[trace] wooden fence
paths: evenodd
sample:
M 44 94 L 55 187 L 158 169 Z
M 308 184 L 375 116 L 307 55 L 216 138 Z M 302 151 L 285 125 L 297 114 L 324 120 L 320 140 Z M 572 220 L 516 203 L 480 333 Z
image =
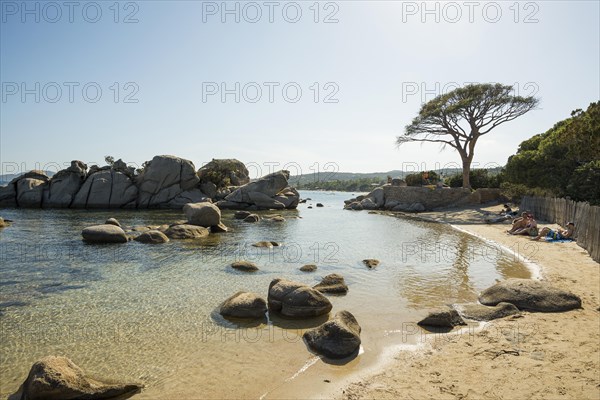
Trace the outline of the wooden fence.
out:
M 551 223 L 555 223 L 565 227 L 566 223 L 570 221 L 575 223 L 575 237 L 578 245 L 587 250 L 591 256 L 595 261 L 600 262 L 600 206 L 591 206 L 586 202 L 577 202 L 561 198 L 537 197 L 532 197 L 524 196 L 521 202 L 520 210 L 527 210 L 532 212 L 536 219 L 547 221 Z

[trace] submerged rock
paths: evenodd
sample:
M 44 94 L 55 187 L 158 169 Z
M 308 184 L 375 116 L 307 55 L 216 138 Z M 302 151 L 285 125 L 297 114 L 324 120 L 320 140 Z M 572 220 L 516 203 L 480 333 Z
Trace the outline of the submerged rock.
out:
M 66 357 L 54 356 L 47 356 L 33 364 L 27 378 L 20 388 L 22 400 L 70 400 L 83 399 L 87 400 L 119 398 L 124 399 L 132 396 L 141 390 L 143 386 L 136 384 L 109 384 L 87 377 L 83 370 Z
M 220 224 L 211 226 L 211 233 L 224 233 L 228 232 L 228 227 L 223 224 L 224 223 L 218 223 Z
M 506 317 L 507 316 L 518 314 L 519 310 L 516 306 L 510 303 L 500 302 L 495 307 L 472 303 L 466 304 L 455 304 L 453 306 L 463 318 L 481 321 L 487 321 Z
M 321 282 L 312 287 L 322 293 L 342 294 L 346 294 L 348 291 L 348 287 L 346 284 L 342 275 L 337 274 L 333 273 L 335 274 L 330 274 L 324 277 Z
M 267 304 L 264 299 L 256 294 L 240 291 L 225 300 L 220 307 L 220 314 L 227 317 L 244 318 L 263 318 L 267 310 Z
M 237 219 L 244 219 L 252 214 L 250 213 L 252 212 L 241 210 L 240 211 L 236 211 L 234 214 L 234 218 Z
M 320 292 L 304 284 L 291 281 L 285 279 L 277 278 L 272 281 L 269 287 L 268 302 L 269 309 L 280 313 L 285 316 L 299 318 L 313 317 L 329 313 L 332 308 L 331 302 Z
M 354 316 L 349 312 L 344 310 L 337 313 L 333 319 L 316 328 L 309 330 L 304 333 L 303 337 L 310 348 L 316 352 L 332 359 L 339 359 L 348 357 L 357 353 L 360 347 L 361 341 L 360 336 L 361 328 Z
M 259 268 L 254 263 L 247 261 L 236 261 L 231 264 L 231 267 L 238 270 L 246 272 L 254 272 L 258 270 Z
M 548 312 L 566 311 L 581 308 L 581 299 L 577 295 L 552 286 L 547 283 L 529 279 L 521 279 L 513 278 L 498 283 L 482 292 L 479 297 L 479 301 L 485 305 L 494 306 L 502 302 L 511 303 L 521 310 Z
M 313 272 L 317 270 L 317 265 L 313 264 L 308 264 L 301 267 L 300 266 L 300 271 L 307 272 Z
M 207 228 L 195 225 L 184 224 L 180 224 L 171 226 L 164 232 L 166 236 L 172 239 L 196 239 L 208 236 L 210 231 Z
M 128 240 L 127 236 L 123 230 L 119 227 L 114 225 L 108 224 L 98 225 L 84 228 L 81 233 L 84 240 L 88 242 L 99 243 L 126 243 Z
M 444 308 L 431 311 L 425 318 L 418 322 L 418 325 L 427 326 L 437 327 L 452 328 L 456 326 L 462 325 L 466 325 L 466 324 L 456 310 L 451 308 Z
M 260 221 L 260 216 L 259 216 L 256 214 L 251 214 L 247 216 L 243 219 L 244 222 L 248 222 L 252 223 Z
M 280 243 L 273 241 L 261 241 L 253 244 L 251 245 L 254 247 L 265 248 L 269 248 L 276 247 L 280 246 Z
M 364 259 L 363 262 L 368 268 L 373 268 L 379 265 L 380 261 L 376 259 Z
M 155 244 L 159 244 L 169 242 L 169 239 L 164 233 L 157 230 L 150 230 L 145 232 L 144 232 L 137 236 L 134 240 L 143 243 Z

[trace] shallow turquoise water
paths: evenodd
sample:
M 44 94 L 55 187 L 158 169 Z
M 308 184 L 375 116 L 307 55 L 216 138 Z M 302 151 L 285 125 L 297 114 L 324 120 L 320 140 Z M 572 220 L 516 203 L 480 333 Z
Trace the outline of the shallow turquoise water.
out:
M 388 335 L 423 315 L 427 307 L 476 299 L 476 293 L 502 278 L 530 276 L 527 268 L 496 248 L 447 226 L 342 210 L 343 202 L 351 193 L 304 192 L 301 196 L 313 198 L 297 210 L 281 212 L 287 221 L 280 223 L 264 220 L 254 225 L 233 219 L 233 212 L 224 212 L 223 219 L 232 231 L 196 241 L 174 241 L 161 245 L 146 245 L 135 242 L 119 245 L 90 245 L 81 241 L 80 230 L 114 216 L 124 225 L 158 225 L 182 219 L 181 211 L 1 210 L 1 215 L 16 222 L 0 233 L 0 327 L 3 335 L 0 345 L 0 396 L 15 392 L 34 360 L 49 354 L 64 354 L 100 378 L 141 381 L 148 386 L 140 398 L 155 398 L 196 395 L 203 398 L 256 397 L 282 385 L 312 357 L 300 339 L 303 329 L 323 323 L 323 319 L 300 322 L 273 318 L 262 323 L 240 327 L 221 318 L 215 311 L 224 299 L 239 290 L 255 291 L 266 298 L 269 282 L 276 277 L 284 277 L 314 285 L 327 273 L 342 273 L 350 288 L 348 295 L 331 297 L 335 312 L 344 309 L 351 311 L 362 325 L 364 354 L 345 366 L 318 364 L 311 368 L 315 374 L 343 374 L 365 366 L 393 339 Z M 244 274 L 228 267 L 236 259 L 253 260 L 261 270 L 256 274 Z M 263 239 L 284 243 L 273 249 L 257 249 L 250 245 Z M 370 271 L 360 261 L 365 258 L 378 258 L 382 264 Z M 308 262 L 318 264 L 318 272 L 306 274 L 297 269 Z M 320 201 L 325 207 L 308 209 Z

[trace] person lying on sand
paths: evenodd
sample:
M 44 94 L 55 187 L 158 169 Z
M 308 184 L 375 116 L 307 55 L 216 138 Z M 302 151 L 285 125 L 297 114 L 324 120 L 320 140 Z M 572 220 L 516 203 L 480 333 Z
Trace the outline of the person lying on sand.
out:
M 530 213 L 527 219 L 527 223 L 525 227 L 524 228 L 520 228 L 512 232 L 509 232 L 509 234 L 516 235 L 522 235 L 537 236 L 538 234 L 537 222 Z
M 553 230 L 547 227 L 543 228 L 536 237 L 532 238 L 532 240 L 538 240 L 544 237 L 549 238 L 549 240 L 554 240 L 571 239 L 575 229 L 575 226 L 573 222 L 568 222 L 565 229 L 558 228 L 560 229 Z
M 520 217 L 513 220 L 512 227 L 510 230 L 507 230 L 507 233 L 511 234 L 517 230 L 526 228 L 530 221 L 529 220 L 530 218 L 533 219 L 533 215 L 526 212 L 523 212 Z

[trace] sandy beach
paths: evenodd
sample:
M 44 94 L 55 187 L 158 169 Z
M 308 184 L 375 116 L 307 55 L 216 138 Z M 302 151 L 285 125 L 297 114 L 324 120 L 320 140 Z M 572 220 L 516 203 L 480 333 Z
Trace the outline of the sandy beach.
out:
M 539 267 L 539 278 L 559 288 L 571 291 L 582 298 L 582 309 L 560 313 L 537 313 L 523 312 L 519 315 L 489 322 L 474 332 L 427 335 L 421 348 L 415 351 L 397 351 L 378 372 L 372 373 L 352 382 L 336 394 L 337 398 L 348 399 L 600 399 L 600 264 L 592 260 L 588 253 L 575 243 L 537 243 L 524 236 L 512 236 L 505 233 L 508 224 L 486 224 L 481 220 L 485 212 L 499 213 L 501 205 L 483 208 L 464 208 L 418 214 L 420 218 L 448 223 L 462 230 L 494 242 L 513 251 Z M 549 225 L 540 220 L 539 226 Z

